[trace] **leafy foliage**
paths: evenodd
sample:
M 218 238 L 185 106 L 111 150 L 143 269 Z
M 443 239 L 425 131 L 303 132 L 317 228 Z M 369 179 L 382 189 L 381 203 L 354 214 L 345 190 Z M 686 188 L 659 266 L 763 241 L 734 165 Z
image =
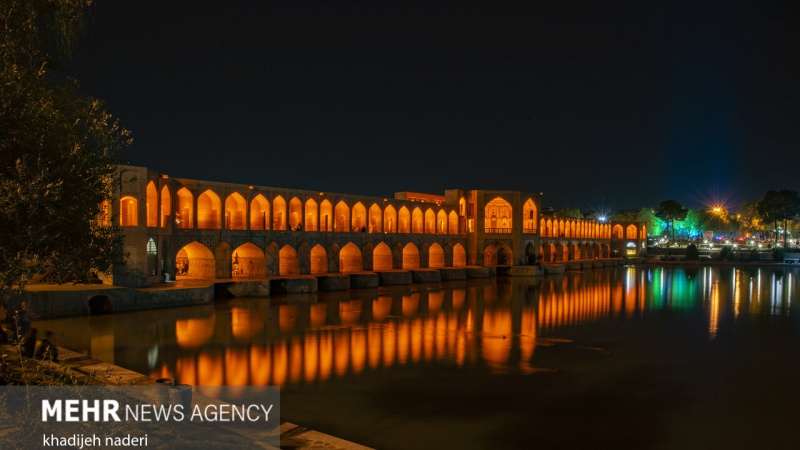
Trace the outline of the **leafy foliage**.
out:
M 792 219 L 800 213 L 800 197 L 796 191 L 786 190 L 774 191 L 772 190 L 767 192 L 762 200 L 758 202 L 757 211 L 765 223 L 773 222 L 776 230 L 778 228 L 777 224 L 780 220 L 784 222 L 784 230 L 788 229 L 788 220 Z M 775 235 L 775 242 L 778 243 L 778 232 Z
M 59 281 L 71 281 L 85 276 L 90 269 L 109 271 L 112 263 L 123 258 L 122 237 L 117 228 L 100 224 L 96 219 L 102 213 L 101 204 L 111 199 L 118 178 L 117 169 L 125 148 L 130 142 L 129 133 L 105 112 L 100 101 L 80 95 L 77 84 L 55 69 L 57 61 L 52 50 L 68 56 L 90 1 L 60 0 L 4 0 L 0 5 L 3 33 L 0 39 L 0 279 L 5 293 L 13 288 L 22 289 L 35 274 L 50 270 Z
M 674 221 L 681 221 L 685 220 L 688 212 L 688 210 L 675 200 L 669 199 L 660 203 L 657 211 L 656 216 L 666 222 L 671 230 L 672 234 L 672 240 L 675 241 L 675 236 Z

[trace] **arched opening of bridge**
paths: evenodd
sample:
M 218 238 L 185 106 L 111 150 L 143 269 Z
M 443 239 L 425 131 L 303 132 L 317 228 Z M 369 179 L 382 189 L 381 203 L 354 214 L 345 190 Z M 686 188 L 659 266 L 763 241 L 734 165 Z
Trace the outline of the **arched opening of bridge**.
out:
M 138 226 L 138 201 L 133 196 L 125 196 L 120 199 L 120 226 Z
M 336 218 L 335 223 L 334 230 L 338 232 L 346 232 L 350 231 L 350 210 L 348 205 L 343 201 L 339 201 L 336 206 L 334 213 Z
M 176 267 L 178 276 L 184 276 L 193 278 L 208 279 L 215 279 L 216 267 L 213 253 L 209 248 L 199 242 L 193 241 L 179 250 L 176 257 Z
M 198 229 L 220 229 L 220 224 L 219 219 L 221 207 L 221 202 L 219 196 L 209 189 L 203 192 L 198 198 Z
M 436 234 L 436 216 L 433 210 L 429 208 L 426 211 L 424 217 L 424 233 L 429 234 Z
M 279 195 L 274 198 L 272 203 L 273 215 L 273 230 L 286 230 L 286 201 Z
M 293 197 L 289 203 L 289 226 L 291 230 L 299 230 L 303 229 L 303 218 L 302 203 L 297 197 Z
M 328 269 L 327 254 L 326 250 L 321 245 L 317 244 L 311 249 L 310 256 L 310 270 L 311 274 L 322 274 L 327 273 Z
M 501 197 L 496 197 L 485 205 L 485 233 L 510 233 L 512 226 L 512 207 L 510 203 Z
M 170 191 L 168 187 L 164 186 L 161 191 L 161 199 L 159 219 L 160 221 L 160 225 L 162 228 L 166 227 L 169 222 L 171 213 L 171 206 Z
M 397 230 L 397 213 L 395 209 L 392 205 L 388 205 L 384 211 L 384 229 L 386 233 L 395 233 Z
M 296 250 L 288 244 L 280 249 L 279 256 L 279 274 L 284 275 L 299 274 L 299 259 Z
M 618 239 L 622 239 L 623 237 L 623 229 L 621 225 L 618 224 L 613 227 L 612 234 L 614 238 Z
M 235 192 L 226 197 L 225 208 L 225 228 L 232 230 L 246 230 L 246 202 L 243 196 L 237 192 Z
M 321 202 L 320 207 L 320 231 L 327 232 L 332 231 L 332 206 L 330 202 L 326 199 Z
M 512 258 L 512 249 L 505 243 L 498 241 L 494 241 L 485 248 L 484 255 L 484 266 L 503 265 L 513 265 Z
M 362 271 L 362 257 L 360 249 L 356 245 L 350 242 L 339 251 L 339 262 L 340 272 L 344 273 L 349 272 L 358 272 Z
M 637 239 L 638 231 L 636 226 L 632 224 L 629 224 L 626 230 L 626 239 Z
M 466 256 L 466 252 L 464 248 L 460 243 L 456 243 L 453 247 L 453 267 L 465 267 L 467 260 Z
M 250 226 L 251 230 L 267 230 L 268 228 L 270 218 L 269 209 L 269 203 L 262 194 L 258 194 L 251 200 L 250 207 Z
M 110 314 L 112 313 L 111 302 L 109 297 L 102 295 L 98 295 L 93 297 L 88 300 L 88 309 L 90 315 L 99 315 Z
M 555 245 L 552 243 L 543 244 L 544 262 L 551 263 L 555 261 L 555 253 L 556 255 Z
M 437 214 L 436 223 L 437 228 L 435 233 L 442 234 L 447 234 L 448 226 L 447 214 L 444 210 L 440 210 Z
M 412 224 L 412 228 L 411 232 L 414 233 L 419 234 L 423 233 L 423 214 L 419 207 L 415 207 L 412 212 L 411 216 Z
M 403 260 L 402 269 L 418 269 L 420 266 L 420 256 L 418 248 L 412 243 L 408 243 L 403 249 Z
M 536 233 L 537 223 L 538 218 L 537 209 L 535 203 L 530 197 L 523 206 L 523 233 Z
M 393 269 L 393 261 L 392 254 L 391 250 L 387 244 L 381 242 L 374 248 L 373 253 L 373 271 L 385 271 Z
M 266 267 L 265 254 L 260 248 L 253 244 L 248 242 L 243 244 L 234 250 L 232 256 L 232 277 L 266 277 Z
M 367 232 L 366 223 L 366 209 L 361 202 L 357 202 L 352 209 L 352 231 L 357 232 Z
M 455 211 L 451 211 L 449 215 L 449 217 L 448 222 L 449 220 L 448 228 L 449 234 L 458 234 L 459 232 L 459 225 L 458 216 Z
M 528 265 L 532 265 L 536 264 L 537 260 L 537 253 L 534 246 L 531 242 L 527 242 L 525 249 L 526 263 Z
M 378 233 L 382 232 L 382 213 L 380 207 L 376 204 L 371 204 L 369 211 L 369 224 L 368 231 L 371 233 Z
M 313 199 L 308 199 L 305 204 L 305 223 L 303 229 L 307 231 L 317 231 L 318 229 L 317 202 Z
M 408 209 L 403 205 L 398 212 L 398 233 L 410 233 L 410 227 L 411 215 Z
M 151 181 L 147 184 L 146 191 L 146 221 L 147 227 L 157 227 L 158 225 L 157 203 L 158 197 L 156 188 L 154 183 Z
M 444 267 L 444 251 L 442 247 L 437 243 L 433 243 L 428 250 L 429 255 L 428 267 L 433 268 L 437 268 Z
M 177 192 L 178 200 L 178 208 L 175 219 L 178 228 L 189 229 L 194 227 L 194 218 L 193 195 L 187 188 L 183 187 Z

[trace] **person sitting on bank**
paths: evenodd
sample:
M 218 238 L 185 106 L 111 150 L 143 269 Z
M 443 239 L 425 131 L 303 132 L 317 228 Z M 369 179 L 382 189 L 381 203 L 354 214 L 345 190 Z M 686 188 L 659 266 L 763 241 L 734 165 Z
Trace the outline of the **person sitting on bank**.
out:
M 58 351 L 57 347 L 52 344 L 49 339 L 52 335 L 51 331 L 47 330 L 44 334 L 44 337 L 39 344 L 34 354 L 34 358 L 49 361 L 58 362 Z

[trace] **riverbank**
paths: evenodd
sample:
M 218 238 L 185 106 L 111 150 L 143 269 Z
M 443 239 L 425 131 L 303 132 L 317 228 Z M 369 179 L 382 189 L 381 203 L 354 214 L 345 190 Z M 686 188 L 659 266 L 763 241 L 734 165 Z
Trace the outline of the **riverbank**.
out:
M 66 385 L 75 386 L 156 386 L 156 380 L 140 373 L 81 354 L 62 347 L 58 347 L 59 361 L 53 362 L 21 357 L 15 345 L 0 345 L 0 384 L 11 385 L 45 386 L 49 385 L 60 386 Z M 280 426 L 280 448 L 290 448 L 300 450 L 371 450 L 364 446 L 284 421 Z M 256 437 L 240 434 L 237 445 L 246 445 L 249 438 L 253 448 L 275 448 L 262 443 Z

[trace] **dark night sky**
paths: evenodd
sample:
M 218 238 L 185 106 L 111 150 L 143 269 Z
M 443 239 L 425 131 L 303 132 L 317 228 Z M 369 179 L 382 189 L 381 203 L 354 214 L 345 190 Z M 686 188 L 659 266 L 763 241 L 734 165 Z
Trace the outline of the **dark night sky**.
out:
M 426 1 L 305 2 L 301 1 L 186 1 L 100 0 L 71 69 L 87 93 L 105 100 L 109 110 L 134 132 L 135 143 L 128 151 L 129 162 L 179 177 L 380 196 L 406 190 L 438 193 L 451 188 L 485 188 L 544 191 L 543 206 L 618 209 L 652 206 L 669 197 L 696 208 L 713 199 L 726 199 L 734 210 L 742 199 L 759 199 L 768 189 L 800 188 L 800 2 L 733 1 L 593 2 L 530 1 L 474 3 Z

